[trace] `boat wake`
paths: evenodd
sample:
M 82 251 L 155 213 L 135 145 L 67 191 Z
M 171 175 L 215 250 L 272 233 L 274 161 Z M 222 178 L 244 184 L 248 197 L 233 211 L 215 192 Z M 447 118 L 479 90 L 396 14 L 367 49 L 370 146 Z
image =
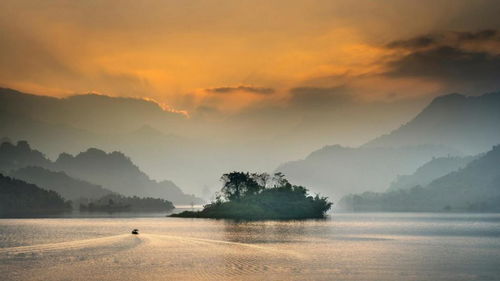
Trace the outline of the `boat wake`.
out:
M 52 252 L 70 251 L 93 248 L 101 248 L 111 246 L 134 246 L 141 243 L 141 239 L 132 236 L 128 234 L 121 235 L 117 235 L 98 238 L 80 240 L 63 242 L 42 244 L 26 246 L 11 247 L 5 248 L 0 248 L 0 256 L 6 256 L 28 254 L 44 254 Z

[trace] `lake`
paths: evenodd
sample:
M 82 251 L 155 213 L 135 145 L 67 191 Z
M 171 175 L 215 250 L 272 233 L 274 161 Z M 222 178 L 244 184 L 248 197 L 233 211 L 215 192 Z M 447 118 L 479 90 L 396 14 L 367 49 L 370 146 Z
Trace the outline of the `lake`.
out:
M 500 280 L 500 214 L 451 214 L 373 213 L 368 214 L 342 213 L 325 220 L 282 222 L 236 222 L 221 220 L 168 218 L 161 216 L 153 217 L 11 219 L 0 219 L 0 272 L 1 280 L 251 280 L 496 280 Z M 141 231 L 137 236 L 130 234 L 135 227 Z

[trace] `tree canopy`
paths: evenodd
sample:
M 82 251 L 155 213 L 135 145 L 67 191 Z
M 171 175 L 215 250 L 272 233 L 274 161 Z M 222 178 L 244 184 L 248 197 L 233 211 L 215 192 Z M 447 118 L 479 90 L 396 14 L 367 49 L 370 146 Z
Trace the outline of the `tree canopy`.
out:
M 326 197 L 314 196 L 308 195 L 308 191 L 305 187 L 291 184 L 282 173 L 276 173 L 272 177 L 266 173 L 233 172 L 224 174 L 221 178 L 223 184 L 220 192 L 216 198 L 215 202 L 205 205 L 203 210 L 195 212 L 187 211 L 171 216 L 178 217 L 223 218 L 249 220 L 282 219 L 294 219 L 323 218 L 331 207 L 332 203 L 328 201 Z

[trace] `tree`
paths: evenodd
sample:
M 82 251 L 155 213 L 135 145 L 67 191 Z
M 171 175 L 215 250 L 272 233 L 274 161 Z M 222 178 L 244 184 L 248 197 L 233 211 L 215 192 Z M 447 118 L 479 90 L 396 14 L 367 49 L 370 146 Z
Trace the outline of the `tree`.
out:
M 274 174 L 272 180 L 274 183 L 274 187 L 286 187 L 286 186 L 290 185 L 289 181 L 286 179 L 284 174 L 280 172 L 278 172 Z
M 263 188 L 266 188 L 270 179 L 270 175 L 267 173 L 260 173 L 262 174 L 256 173 L 252 173 L 251 176 L 258 184 L 260 186 Z
M 250 175 L 249 173 L 239 172 L 224 173 L 220 180 L 224 183 L 221 191 L 225 198 L 230 201 L 234 200 L 238 200 L 247 195 L 256 194 L 260 192 L 264 187 L 258 184 L 258 183 L 255 179 L 255 174 Z
M 328 201 L 326 197 L 314 196 L 309 195 L 306 187 L 291 184 L 282 173 L 276 173 L 273 177 L 273 186 L 267 186 L 270 176 L 267 174 L 237 172 L 233 172 L 222 175 L 223 186 L 221 192 L 217 194 L 216 201 L 204 206 L 203 210 L 199 211 L 185 211 L 181 213 L 170 215 L 176 217 L 188 217 L 221 218 L 252 220 L 279 219 L 292 219 L 325 218 L 327 211 L 331 208 L 332 203 Z M 226 200 L 221 199 L 221 194 Z

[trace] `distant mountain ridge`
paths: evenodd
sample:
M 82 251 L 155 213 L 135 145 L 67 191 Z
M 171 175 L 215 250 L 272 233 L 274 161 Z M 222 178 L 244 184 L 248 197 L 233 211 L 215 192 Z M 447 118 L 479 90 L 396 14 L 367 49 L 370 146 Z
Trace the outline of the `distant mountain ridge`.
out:
M 392 182 L 388 190 L 388 191 L 392 191 L 400 189 L 409 189 L 415 186 L 425 186 L 434 180 L 445 175 L 463 168 L 472 161 L 480 157 L 482 155 L 475 155 L 477 156 L 455 157 L 442 157 L 434 158 L 417 169 L 413 174 L 398 176 L 396 180 Z
M 27 140 L 50 158 L 55 160 L 61 152 L 76 154 L 89 148 L 93 147 L 106 151 L 120 151 L 129 156 L 149 175 L 158 179 L 175 179 L 175 183 L 182 183 L 184 188 L 195 190 L 197 186 L 202 186 L 205 182 L 199 182 L 199 177 L 210 178 L 215 167 L 185 156 L 195 150 L 199 153 L 206 153 L 205 159 L 212 163 L 216 161 L 205 146 L 184 135 L 177 135 L 178 132 L 183 132 L 188 124 L 185 115 L 173 112 L 153 101 L 140 98 L 128 98 L 91 94 L 76 95 L 60 98 L 30 94 L 10 89 L 0 88 L 0 136 L 7 136 L 13 140 Z M 189 179 L 192 175 L 189 170 L 194 166 L 198 171 L 196 179 Z
M 56 192 L 66 199 L 74 201 L 81 199 L 97 199 L 113 193 L 113 192 L 98 185 L 94 184 L 68 176 L 65 172 L 58 172 L 40 167 L 32 166 L 28 166 L 14 171 L 8 174 L 11 177 L 25 181 L 36 185 L 47 190 L 51 190 Z
M 149 175 L 159 179 L 171 179 L 194 190 L 206 184 L 214 186 L 217 182 L 213 167 L 217 167 L 216 162 L 228 166 L 241 164 L 221 156 L 209 146 L 194 145 L 195 140 L 180 137 L 171 134 L 171 120 L 184 117 L 164 109 L 155 102 L 131 98 L 118 98 L 93 94 L 58 99 L 51 97 L 32 95 L 9 89 L 0 89 L 0 134 L 9 136 L 16 140 L 26 139 L 54 160 L 63 151 L 76 155 L 92 146 L 104 151 L 120 151 L 131 157 L 138 166 Z M 409 175 L 434 157 L 441 157 L 471 155 L 487 151 L 493 145 L 500 142 L 499 118 L 500 112 L 500 92 L 476 97 L 468 97 L 458 94 L 446 95 L 435 99 L 415 118 L 389 134 L 379 137 L 358 148 L 338 148 L 327 146 L 312 153 L 307 158 L 282 164 L 277 168 L 293 181 L 310 187 L 311 191 L 331 196 L 333 200 L 338 200 L 342 195 L 370 190 L 384 192 L 399 175 Z M 193 170 L 197 170 L 195 180 L 189 180 Z M 195 160 L 185 155 L 196 155 Z M 68 118 L 59 118 L 68 114 Z M 420 153 L 415 152 L 420 147 Z
M 107 153 L 101 150 L 93 148 L 74 156 L 63 152 L 55 162 L 50 161 L 40 152 L 31 148 L 26 141 L 20 141 L 15 145 L 4 141 L 0 146 L 0 172 L 14 176 L 48 189 L 56 191 L 68 199 L 74 199 L 82 197 L 95 198 L 114 192 L 129 196 L 152 197 L 162 198 L 178 204 L 202 203 L 202 200 L 191 195 L 184 194 L 181 189 L 172 182 L 168 181 L 157 182 L 152 180 L 136 166 L 130 159 L 120 152 Z
M 45 155 L 38 151 L 32 150 L 27 141 L 20 141 L 15 145 L 7 141 L 0 143 L 0 172 L 8 173 L 15 170 L 29 166 L 47 167 L 51 165 L 51 161 L 45 157 Z
M 472 161 L 463 168 L 443 176 L 436 179 L 426 186 L 416 186 L 409 189 L 403 189 L 393 190 L 383 193 L 367 192 L 359 194 L 348 195 L 341 200 L 339 204 L 340 208 L 357 211 L 484 211 L 500 212 L 500 146 L 494 146 L 492 150 Z
M 160 124 L 174 124 L 170 121 L 177 119 L 184 119 L 185 117 L 180 114 L 166 111 L 156 103 L 149 100 L 134 98 L 112 97 L 93 93 L 74 95 L 63 98 L 57 98 L 46 96 L 42 96 L 23 93 L 12 89 L 0 88 L 0 113 L 26 117 L 43 122 L 54 124 L 59 124 L 89 132 L 109 134 L 111 129 L 117 132 L 132 131 L 147 124 L 151 125 Z M 60 118 L 64 115 L 64 119 Z
M 496 92 L 477 96 L 466 96 L 458 94 L 445 95 L 434 99 L 422 112 L 411 121 L 390 133 L 377 138 L 364 145 L 366 147 L 396 147 L 417 145 L 423 143 L 427 144 L 444 145 L 455 148 L 466 154 L 475 154 L 487 151 L 493 146 L 500 142 L 500 131 L 499 127 L 500 121 L 500 92 Z
M 400 174 L 410 173 L 434 157 L 440 157 L 460 154 L 457 150 L 442 146 L 424 145 L 420 146 L 392 148 L 388 147 L 369 147 L 351 148 L 335 145 L 325 147 L 312 153 L 303 160 L 290 162 L 278 167 L 278 171 L 282 172 L 295 182 L 302 185 L 311 186 L 311 191 L 331 196 L 335 200 L 349 193 L 371 190 L 385 191 L 390 182 Z
M 285 163 L 276 169 L 286 174 L 292 181 L 311 187 L 311 190 L 339 198 L 343 195 L 367 191 L 385 191 L 398 175 L 412 174 L 416 169 L 433 158 L 440 157 L 448 157 L 477 154 L 489 150 L 493 146 L 500 142 L 500 92 L 474 97 L 468 97 L 458 94 L 453 94 L 437 97 L 412 120 L 390 133 L 377 138 L 357 148 L 345 148 L 338 146 L 326 146 L 311 153 L 306 159 Z M 418 147 L 421 152 L 416 152 Z
M 99 149 L 91 148 L 74 156 L 66 153 L 61 154 L 54 164 L 55 169 L 64 171 L 72 176 L 94 182 L 100 183 L 104 187 L 127 196 L 138 196 L 155 197 L 167 199 L 179 204 L 189 204 L 193 203 L 198 204 L 204 202 L 192 195 L 186 195 L 172 181 L 165 181 L 157 182 L 151 179 L 144 173 L 127 157 L 122 153 L 116 152 L 107 153 Z
M 157 128 L 167 128 L 172 131 L 180 123 L 173 121 L 186 119 L 184 115 L 167 111 L 155 102 L 137 98 L 126 98 L 92 94 L 75 95 L 64 98 L 59 98 L 29 94 L 10 89 L 0 88 L 0 135 L 7 136 L 15 140 L 28 140 L 34 145 L 49 155 L 55 158 L 61 151 L 76 153 L 93 146 L 110 150 L 123 150 L 128 144 L 142 138 L 160 139 L 164 143 L 179 142 L 171 135 L 165 135 Z M 137 152 L 136 157 L 141 154 Z

